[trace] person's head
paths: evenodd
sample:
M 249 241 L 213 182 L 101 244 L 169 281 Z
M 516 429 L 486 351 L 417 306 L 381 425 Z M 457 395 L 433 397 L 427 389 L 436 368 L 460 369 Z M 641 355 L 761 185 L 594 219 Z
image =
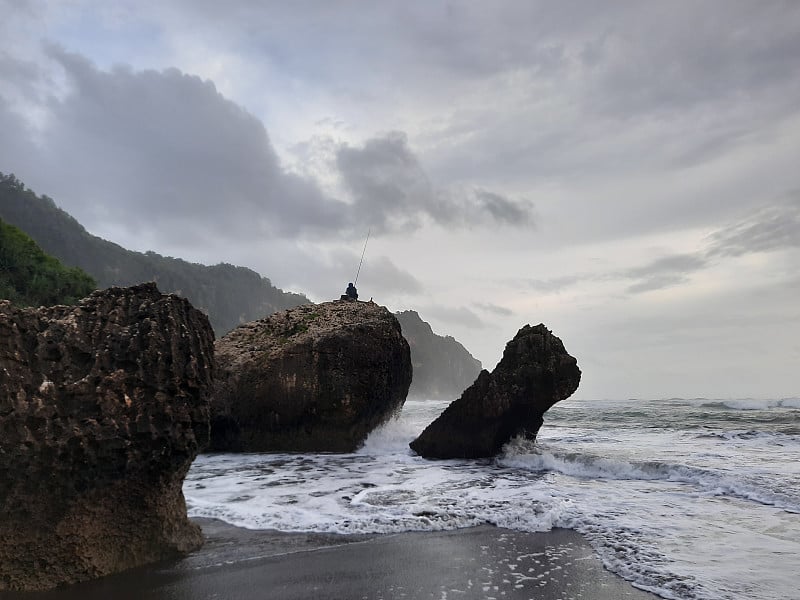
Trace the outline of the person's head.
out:
M 354 287 L 353 283 L 351 281 L 348 285 L 348 287 Z

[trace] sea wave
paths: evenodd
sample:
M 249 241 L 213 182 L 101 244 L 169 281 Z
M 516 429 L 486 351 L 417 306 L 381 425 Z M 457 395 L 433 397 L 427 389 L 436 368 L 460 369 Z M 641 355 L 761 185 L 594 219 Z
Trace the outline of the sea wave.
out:
M 800 498 L 765 488 L 761 482 L 754 482 L 736 475 L 687 465 L 658 461 L 631 461 L 613 458 L 606 458 L 584 453 L 551 451 L 538 447 L 531 451 L 520 451 L 519 446 L 506 446 L 506 453 L 498 462 L 503 466 L 530 470 L 536 472 L 554 472 L 571 477 L 610 480 L 662 481 L 693 485 L 700 493 L 717 496 L 729 496 L 783 509 L 795 513 L 800 513 Z
M 215 517 L 247 528 L 348 533 L 390 533 L 406 531 L 451 529 L 487 523 L 523 531 L 545 531 L 559 526 L 584 533 L 608 569 L 665 598 L 693 600 L 768 599 L 792 597 L 791 558 L 797 555 L 797 516 L 800 512 L 800 475 L 795 462 L 799 438 L 790 436 L 798 422 L 795 400 L 758 401 L 763 411 L 725 406 L 701 407 L 716 400 L 681 401 L 684 405 L 649 402 L 632 407 L 605 401 L 601 410 L 591 402 L 576 403 L 545 423 L 537 443 L 514 439 L 499 459 L 427 461 L 409 451 L 408 444 L 445 405 L 408 402 L 402 418 L 376 430 L 359 451 L 346 455 L 205 455 L 198 457 L 183 485 L 190 515 Z M 750 572 L 735 566 L 746 563 Z M 712 559 L 724 555 L 725 562 Z
M 782 399 L 733 399 L 705 400 L 699 403 L 699 407 L 744 411 L 768 410 L 778 408 L 800 408 L 800 398 L 784 398 Z
M 781 431 L 767 431 L 751 429 L 746 430 L 712 431 L 702 432 L 695 435 L 699 439 L 714 439 L 732 441 L 755 441 L 761 444 L 765 443 L 782 446 L 793 444 L 800 444 L 800 423 L 796 426 L 781 427 Z

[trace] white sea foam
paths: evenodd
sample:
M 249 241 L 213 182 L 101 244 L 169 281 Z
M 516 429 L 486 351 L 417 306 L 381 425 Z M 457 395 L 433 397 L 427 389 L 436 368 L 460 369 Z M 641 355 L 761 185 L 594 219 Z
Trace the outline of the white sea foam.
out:
M 800 398 L 784 398 L 779 401 L 779 405 L 785 408 L 789 408 L 800 409 Z
M 796 457 L 800 446 L 797 436 L 781 433 L 791 427 L 797 413 L 783 399 L 764 417 L 763 411 L 722 406 L 703 406 L 701 401 L 670 401 L 669 405 L 583 402 L 550 411 L 536 446 L 516 439 L 500 459 L 479 461 L 426 461 L 412 454 L 407 443 L 445 407 L 445 403 L 408 402 L 402 417 L 375 432 L 358 452 L 346 455 L 210 455 L 197 458 L 183 488 L 191 515 L 215 517 L 243 527 L 301 531 L 354 533 L 449 529 L 487 523 L 524 531 L 545 531 L 557 526 L 575 529 L 587 537 L 607 567 L 642 588 L 669 598 L 708 600 L 790 598 L 795 592 L 796 557 L 800 554 L 800 471 Z
M 733 475 L 722 472 L 683 465 L 656 461 L 636 463 L 625 460 L 593 456 L 589 454 L 577 453 L 555 453 L 537 449 L 536 451 L 517 454 L 507 453 L 498 463 L 505 466 L 528 469 L 541 472 L 553 471 L 572 477 L 611 480 L 634 480 L 675 482 L 691 484 L 701 493 L 716 495 L 728 495 L 800 513 L 800 498 L 784 493 L 762 488 L 759 482 L 750 481 L 740 474 Z
M 701 399 L 696 399 L 694 403 L 707 408 L 725 408 L 733 410 L 751 411 L 762 410 L 767 410 L 775 408 L 800 408 L 800 399 L 795 398 L 775 399 L 762 399 L 745 398 L 741 399 L 719 399 L 715 400 Z

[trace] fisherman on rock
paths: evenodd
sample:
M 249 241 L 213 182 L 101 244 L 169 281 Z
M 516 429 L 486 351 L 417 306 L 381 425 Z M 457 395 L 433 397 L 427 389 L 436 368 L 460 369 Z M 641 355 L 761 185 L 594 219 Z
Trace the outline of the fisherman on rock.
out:
M 347 299 L 352 300 L 357 300 L 358 296 L 357 289 L 351 281 L 346 290 L 346 295 Z

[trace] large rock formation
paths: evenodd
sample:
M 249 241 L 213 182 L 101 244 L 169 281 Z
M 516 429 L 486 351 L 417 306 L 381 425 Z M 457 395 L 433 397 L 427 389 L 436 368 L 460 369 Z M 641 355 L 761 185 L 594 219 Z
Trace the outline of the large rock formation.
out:
M 209 431 L 208 393 L 213 375 L 213 333 L 206 316 L 180 297 L 161 295 L 154 284 L 96 292 L 73 307 L 61 306 L 22 310 L 0 300 L 0 589 L 42 589 L 97 577 L 195 549 L 203 543 L 200 528 L 188 521 L 181 483 L 200 447 L 207 442 Z
M 395 313 L 401 325 L 404 336 L 410 345 L 413 368 L 413 379 L 409 393 L 410 397 L 429 399 L 446 399 L 458 396 L 473 382 L 481 370 L 481 362 L 473 357 L 466 348 L 451 336 L 443 336 L 435 334 L 430 326 L 414 310 Z
M 411 448 L 421 456 L 429 458 L 470 458 L 487 457 L 497 454 L 505 443 L 517 435 L 525 435 L 534 439 L 543 422 L 543 414 L 555 403 L 568 397 L 577 389 L 581 375 L 576 359 L 567 353 L 560 339 L 553 335 L 543 324 L 533 327 L 525 325 L 506 346 L 502 359 L 491 374 L 483 370 L 474 383 L 410 444 Z
M 355 450 L 370 431 L 400 409 L 405 401 L 412 375 L 409 348 L 396 319 L 387 309 L 371 302 L 341 301 L 303 305 L 239 327 L 216 342 L 216 357 L 220 372 L 212 400 L 212 451 L 318 451 L 349 452 Z

